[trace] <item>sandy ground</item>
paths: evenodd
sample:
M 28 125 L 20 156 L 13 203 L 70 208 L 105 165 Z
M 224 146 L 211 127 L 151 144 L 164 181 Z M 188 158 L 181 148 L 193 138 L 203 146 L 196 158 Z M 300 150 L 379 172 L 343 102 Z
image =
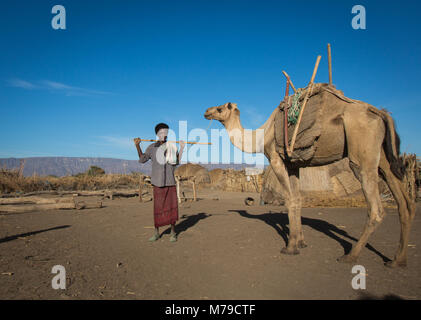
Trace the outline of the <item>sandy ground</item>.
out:
M 184 203 L 180 208 L 180 219 L 177 225 L 178 239 L 176 243 L 169 242 L 169 230 L 163 227 L 162 232 L 166 231 L 158 241 L 151 243 L 147 240 L 153 233 L 152 202 L 140 203 L 135 198 L 104 201 L 105 208 L 84 210 L 60 210 L 14 214 L 0 214 L 0 299 L 254 299 L 350 299 L 395 297 L 405 299 L 421 299 L 421 219 L 419 205 L 412 230 L 407 268 L 389 269 L 382 264 L 385 260 L 393 258 L 398 244 L 400 228 L 396 209 L 386 209 L 387 215 L 382 224 L 369 241 L 369 247 L 364 249 L 358 263 L 366 268 L 366 290 L 354 290 L 351 285 L 353 265 L 337 263 L 336 259 L 348 251 L 362 231 L 366 218 L 366 208 L 315 208 L 303 209 L 303 228 L 308 246 L 297 256 L 280 255 L 280 250 L 285 244 L 284 238 L 287 227 L 287 216 L 283 207 L 267 206 L 246 206 L 243 201 L 248 195 L 258 199 L 257 194 L 206 191 L 200 194 L 204 199 L 194 203 Z M 51 272 L 54 265 L 63 265 L 66 270 L 67 286 L 65 290 L 52 290 L 51 281 L 54 276 Z M 217 195 L 220 200 L 212 200 Z

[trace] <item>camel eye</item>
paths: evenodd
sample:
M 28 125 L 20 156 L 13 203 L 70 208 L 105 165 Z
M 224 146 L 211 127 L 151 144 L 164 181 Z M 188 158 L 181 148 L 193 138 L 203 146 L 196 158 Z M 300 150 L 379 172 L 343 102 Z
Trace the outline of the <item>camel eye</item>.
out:
M 220 114 L 222 111 L 222 109 L 221 108 L 217 108 L 217 110 Z

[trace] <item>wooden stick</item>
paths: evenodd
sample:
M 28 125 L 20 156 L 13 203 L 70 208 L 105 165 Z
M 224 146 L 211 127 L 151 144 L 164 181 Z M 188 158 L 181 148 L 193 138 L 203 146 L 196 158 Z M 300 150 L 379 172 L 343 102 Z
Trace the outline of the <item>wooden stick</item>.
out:
M 211 145 L 212 143 L 196 142 L 184 142 L 187 144 L 198 144 L 207 145 Z M 149 142 L 157 142 L 160 140 L 144 139 L 140 139 L 140 141 Z M 168 141 L 166 142 L 180 143 L 180 141 Z
M 328 57 L 329 73 L 329 84 L 332 85 L 332 69 L 331 52 L 331 47 L 329 43 L 328 44 L 327 46 L 328 50 Z
M 73 203 L 74 201 L 73 197 L 55 198 L 46 198 L 31 196 L 31 197 L 9 198 L 4 198 L 0 199 L 0 205 L 22 204 L 48 204 L 67 203 Z
M 55 191 L 33 191 L 35 192 L 31 192 L 20 195 L 21 197 L 25 197 L 39 195 L 45 194 L 52 195 L 59 195 L 59 192 Z
M 139 202 L 143 202 L 142 197 L 142 190 L 143 182 L 143 178 L 141 178 L 139 182 Z
M 73 201 L 68 203 L 44 204 L 28 205 L 4 205 L 0 206 L 0 212 L 15 213 L 19 213 L 35 211 L 51 210 L 58 209 L 76 209 L 76 205 Z
M 289 76 L 285 71 L 282 71 L 282 72 L 289 82 L 291 86 L 294 91 L 295 94 L 296 90 L 296 89 L 293 84 L 292 81 Z
M 294 149 L 295 142 L 299 127 L 305 107 L 312 90 L 313 84 L 317 71 L 321 57 L 320 54 L 317 58 L 316 62 L 311 79 L 309 84 L 303 104 L 299 114 L 298 118 L 294 131 L 291 143 L 290 150 L 288 147 L 287 150 L 288 155 L 290 158 Z
M 136 196 L 142 197 L 142 201 L 139 200 L 139 202 L 146 202 L 150 200 L 146 200 L 151 197 L 148 191 L 142 189 L 142 191 L 138 190 L 128 191 L 117 191 L 119 190 L 113 191 L 108 191 L 104 192 L 103 198 L 108 198 L 112 200 L 117 197 L 123 197 L 127 198 L 134 197 L 138 197 Z
M 192 181 L 193 189 L 193 201 L 197 201 L 196 185 L 195 180 Z
M 102 208 L 102 201 L 97 201 L 94 203 L 86 203 L 83 201 L 81 201 L 75 204 L 75 209 L 80 210 L 85 209 Z

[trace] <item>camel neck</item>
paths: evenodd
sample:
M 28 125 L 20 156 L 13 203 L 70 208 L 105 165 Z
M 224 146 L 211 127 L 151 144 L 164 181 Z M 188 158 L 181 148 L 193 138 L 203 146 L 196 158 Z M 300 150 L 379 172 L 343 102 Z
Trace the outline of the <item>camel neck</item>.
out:
M 233 145 L 242 151 L 248 153 L 264 153 L 264 132 L 265 128 L 263 126 L 256 130 L 246 129 L 242 126 L 241 122 L 239 117 L 235 117 L 227 120 L 223 123 L 227 131 L 231 141 Z

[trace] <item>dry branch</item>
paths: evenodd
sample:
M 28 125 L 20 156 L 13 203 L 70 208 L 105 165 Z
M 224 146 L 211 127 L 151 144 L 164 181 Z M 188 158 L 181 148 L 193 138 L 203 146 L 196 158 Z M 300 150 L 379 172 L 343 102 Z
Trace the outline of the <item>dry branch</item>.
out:
M 74 198 L 52 199 L 32 199 L 34 198 L 27 199 L 18 198 L 14 199 L 1 199 L 2 201 L 9 200 L 4 203 L 10 203 L 0 205 L 0 212 L 13 213 L 19 213 L 35 211 L 55 210 L 60 209 L 75 209 L 82 210 L 80 209 L 102 208 L 102 201 L 97 201 L 93 203 L 87 203 L 83 201 L 75 202 Z M 37 203 L 30 205 L 26 205 L 30 201 Z
M 57 198 L 46 198 L 31 196 L 32 197 L 16 198 L 6 198 L 0 199 L 0 205 L 19 204 L 48 204 L 67 203 L 74 203 L 74 201 L 73 197 Z
M 102 201 L 98 201 L 94 203 L 86 203 L 83 201 L 81 201 L 75 204 L 75 208 L 79 210 L 84 209 L 101 208 L 102 208 Z
M 19 213 L 35 211 L 53 210 L 56 209 L 75 209 L 75 203 L 73 202 L 74 203 L 68 202 L 70 203 L 45 204 L 27 205 L 4 205 L 0 206 L 0 212 L 15 213 Z
M 139 192 L 138 190 L 136 191 L 111 191 L 105 192 L 104 197 L 109 197 L 112 201 L 113 197 L 134 197 L 139 196 Z

